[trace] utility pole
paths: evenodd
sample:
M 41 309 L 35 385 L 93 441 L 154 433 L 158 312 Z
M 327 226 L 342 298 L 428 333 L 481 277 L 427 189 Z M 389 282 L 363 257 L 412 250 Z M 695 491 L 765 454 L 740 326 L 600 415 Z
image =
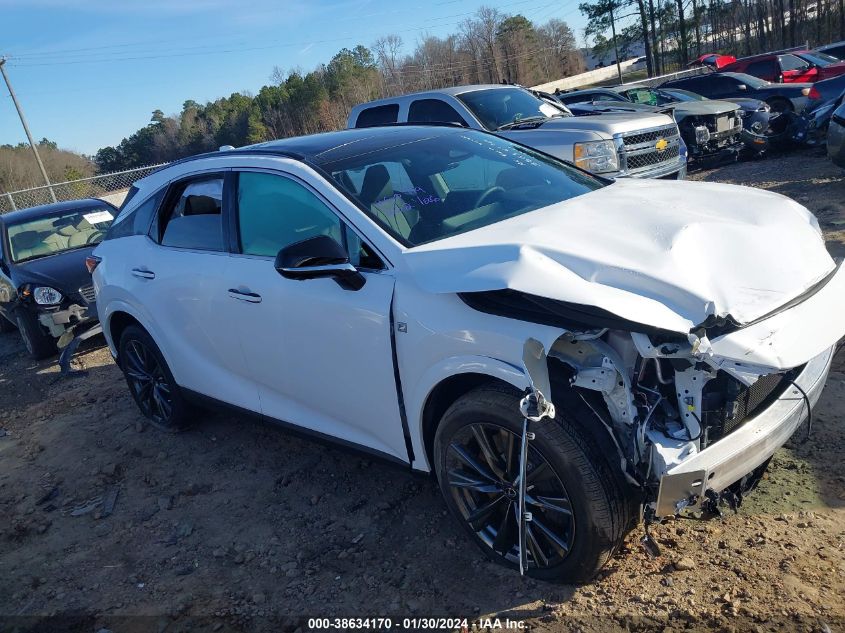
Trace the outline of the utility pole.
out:
M 57 201 L 50 181 L 33 139 L 21 107 L 7 75 L 5 68 L 6 58 L 0 58 L 0 72 L 3 76 L 9 92 L 14 104 L 41 173 L 48 188 L 53 202 Z

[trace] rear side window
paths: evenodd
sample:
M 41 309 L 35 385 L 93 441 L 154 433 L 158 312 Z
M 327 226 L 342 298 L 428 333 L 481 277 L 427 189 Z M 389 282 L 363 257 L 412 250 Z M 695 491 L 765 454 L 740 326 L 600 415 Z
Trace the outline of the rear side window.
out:
M 398 120 L 399 104 L 388 104 L 364 109 L 359 114 L 355 126 L 357 128 L 371 127 L 396 123 Z
M 220 251 L 224 250 L 222 224 L 223 176 L 216 176 L 179 184 L 160 214 L 160 225 L 161 245 L 171 247 Z
M 775 60 L 772 59 L 768 60 L 763 60 L 750 63 L 746 69 L 746 73 L 770 81 L 774 81 L 780 73 L 780 70 Z
M 125 209 L 131 197 L 137 193 L 137 189 L 133 187 L 123 204 L 119 213 L 104 239 L 109 240 L 136 235 L 144 235 L 148 233 L 156 210 L 163 196 L 163 191 L 158 192 L 128 212 Z
M 408 117 L 408 122 L 413 123 L 457 123 L 464 126 L 468 126 L 466 120 L 451 106 L 445 102 L 438 99 L 422 99 L 414 101 L 410 106 Z

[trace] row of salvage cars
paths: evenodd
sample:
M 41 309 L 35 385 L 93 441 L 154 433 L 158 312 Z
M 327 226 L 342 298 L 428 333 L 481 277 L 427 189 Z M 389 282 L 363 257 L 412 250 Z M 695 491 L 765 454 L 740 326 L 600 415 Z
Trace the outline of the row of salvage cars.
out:
M 804 422 L 821 394 L 844 323 L 845 274 L 829 255 L 816 219 L 806 208 L 781 195 L 748 188 L 680 180 L 686 171 L 684 142 L 673 119 L 660 113 L 616 113 L 577 117 L 519 87 L 469 86 L 362 104 L 350 114 L 349 130 L 276 141 L 182 159 L 135 183 L 104 235 L 86 237 L 92 281 L 74 281 L 80 289 L 92 282 L 105 339 L 142 414 L 164 431 L 180 430 L 196 418 L 195 406 L 223 405 L 435 475 L 451 512 L 490 559 L 537 578 L 575 583 L 592 579 L 634 527 L 692 509 L 715 513 L 722 502 L 734 504 L 758 481 L 772 455 Z M 3 274 L 11 298 L 2 315 L 76 295 L 52 281 L 44 262 L 63 255 L 44 246 L 57 234 L 69 237 L 99 226 L 107 211 L 85 210 L 80 218 L 44 208 L 3 215 Z M 23 276 L 27 264 L 43 267 Z

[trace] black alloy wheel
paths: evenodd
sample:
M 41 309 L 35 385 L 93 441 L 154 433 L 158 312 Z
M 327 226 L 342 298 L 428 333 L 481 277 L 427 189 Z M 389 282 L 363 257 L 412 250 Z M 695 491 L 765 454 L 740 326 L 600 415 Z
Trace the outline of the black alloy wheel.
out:
M 485 545 L 510 563 L 519 564 L 518 520 L 519 460 L 521 437 L 506 428 L 492 424 L 480 422 L 465 426 L 453 437 L 446 454 L 446 469 L 450 490 L 461 514 Z M 534 447 L 529 447 L 526 483 L 526 510 L 532 514 L 532 520 L 525 525 L 528 568 L 544 569 L 558 565 L 570 552 L 574 538 L 575 524 L 569 494 L 547 460 Z
M 160 351 L 153 340 L 146 331 L 136 326 L 129 326 L 123 333 L 120 340 L 119 361 L 131 393 L 142 414 L 157 428 L 170 432 L 175 432 L 183 429 L 187 406 Z
M 555 419 L 532 423 L 531 430 L 535 436 L 527 446 L 526 511 L 531 512 L 531 521 L 526 522 L 525 553 L 528 564 L 526 575 L 545 581 L 574 583 L 590 581 L 621 545 L 625 531 L 633 525 L 634 517 L 631 513 L 635 500 L 612 469 L 613 453 L 608 453 L 579 429 L 583 424 L 595 424 L 594 412 L 579 398 L 568 398 L 562 389 L 555 404 L 558 414 Z M 513 569 L 519 569 L 518 495 L 520 450 L 523 420 L 517 405 L 523 394 L 507 385 L 488 384 L 477 387 L 459 397 L 444 413 L 436 430 L 433 443 L 433 465 L 446 505 L 472 539 L 490 560 Z
M 172 413 L 173 408 L 171 391 L 166 377 L 159 363 L 150 350 L 137 340 L 131 340 L 127 346 L 124 359 L 126 376 L 133 394 L 144 415 L 159 424 L 166 425 Z

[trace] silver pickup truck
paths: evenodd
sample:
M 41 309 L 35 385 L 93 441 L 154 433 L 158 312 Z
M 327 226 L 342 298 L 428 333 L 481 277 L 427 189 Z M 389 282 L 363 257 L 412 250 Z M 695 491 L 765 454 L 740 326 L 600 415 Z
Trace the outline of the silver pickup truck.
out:
M 373 101 L 355 106 L 348 117 L 348 128 L 357 128 L 398 123 L 454 123 L 470 128 L 489 131 L 548 153 L 593 173 L 613 178 L 622 177 L 684 179 L 686 175 L 686 150 L 674 119 L 667 115 L 654 113 L 629 113 L 574 117 L 564 109 L 542 100 L 520 87 L 493 84 L 453 87 Z

